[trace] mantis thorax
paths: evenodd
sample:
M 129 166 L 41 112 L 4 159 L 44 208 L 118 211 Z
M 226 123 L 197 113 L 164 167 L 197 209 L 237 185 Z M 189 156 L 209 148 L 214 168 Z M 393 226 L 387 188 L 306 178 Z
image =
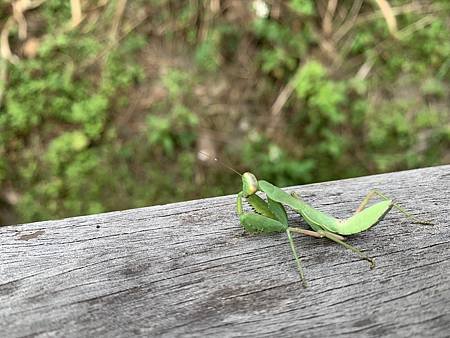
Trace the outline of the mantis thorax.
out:
M 255 193 L 258 189 L 258 182 L 256 177 L 252 173 L 246 172 L 242 175 L 243 189 L 243 193 L 244 197 L 249 196 Z

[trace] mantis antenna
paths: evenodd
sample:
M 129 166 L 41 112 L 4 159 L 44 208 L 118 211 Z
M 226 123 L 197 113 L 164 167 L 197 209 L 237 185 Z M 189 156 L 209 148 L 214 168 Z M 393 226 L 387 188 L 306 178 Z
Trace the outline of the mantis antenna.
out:
M 216 157 L 214 157 L 202 151 L 198 151 L 198 153 L 203 155 L 217 162 L 226 168 L 232 171 L 240 176 L 242 176 L 242 174 L 240 173 L 232 167 L 228 165 L 222 161 L 220 160 Z

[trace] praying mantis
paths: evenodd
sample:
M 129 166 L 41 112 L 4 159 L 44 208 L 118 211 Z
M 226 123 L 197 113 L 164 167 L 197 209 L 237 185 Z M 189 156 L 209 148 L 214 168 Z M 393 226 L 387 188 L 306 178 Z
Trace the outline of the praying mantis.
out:
M 346 219 L 338 219 L 316 209 L 304 201 L 295 192 L 291 195 L 274 185 L 264 180 L 257 180 L 252 173 L 247 172 L 242 175 L 243 188 L 237 197 L 237 211 L 242 225 L 247 232 L 254 233 L 267 233 L 286 232 L 303 286 L 307 288 L 307 283 L 305 278 L 300 259 L 296 251 L 291 232 L 319 238 L 325 237 L 351 250 L 370 263 L 370 268 L 375 268 L 375 260 L 369 257 L 356 248 L 344 242 L 345 238 L 341 235 L 352 235 L 365 231 L 379 222 L 394 207 L 416 223 L 425 224 L 432 224 L 431 222 L 419 220 L 412 215 L 399 205 L 377 190 L 373 190 L 369 192 L 351 217 Z M 286 212 L 283 205 L 287 205 L 302 216 L 314 231 L 288 226 Z M 255 212 L 244 213 L 243 208 L 243 197 L 252 207 Z M 365 207 L 374 196 L 380 197 L 384 200 L 369 207 Z M 267 202 L 255 194 L 259 191 L 264 192 L 267 198 Z
M 241 225 L 248 233 L 262 233 L 266 234 L 286 232 L 291 250 L 296 263 L 298 272 L 303 285 L 306 289 L 307 284 L 299 256 L 298 256 L 292 236 L 292 232 L 319 238 L 327 238 L 354 252 L 363 259 L 368 261 L 371 269 L 375 267 L 375 260 L 349 244 L 344 242 L 345 236 L 359 233 L 367 230 L 382 220 L 387 213 L 394 207 L 415 223 L 432 225 L 431 222 L 419 220 L 396 203 L 377 190 L 371 190 L 362 201 L 352 216 L 346 219 L 338 219 L 334 217 L 316 209 L 304 201 L 295 193 L 289 194 L 278 187 L 264 180 L 258 180 L 253 174 L 248 172 L 241 174 L 232 168 L 222 164 L 242 177 L 242 189 L 237 195 L 237 202 L 236 206 Z M 289 226 L 287 215 L 284 205 L 288 206 L 301 215 L 305 221 L 309 224 L 313 231 Z M 244 197 L 255 212 L 244 212 L 243 205 Z M 367 207 L 370 200 L 375 197 L 379 197 L 384 200 Z M 255 194 L 259 191 L 265 193 L 267 201 Z

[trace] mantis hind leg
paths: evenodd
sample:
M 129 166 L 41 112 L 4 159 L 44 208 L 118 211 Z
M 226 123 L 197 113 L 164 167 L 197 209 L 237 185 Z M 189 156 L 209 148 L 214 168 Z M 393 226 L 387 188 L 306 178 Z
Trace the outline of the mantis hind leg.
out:
M 383 199 L 384 200 L 391 200 L 387 196 L 382 193 L 377 189 L 372 189 L 365 197 L 357 209 L 356 208 L 355 214 L 360 212 L 366 207 L 370 200 L 374 198 L 375 197 L 379 197 Z M 393 202 L 392 201 L 392 206 L 396 208 L 398 210 L 405 215 L 406 218 L 411 220 L 414 223 L 422 224 L 427 225 L 434 225 L 431 222 L 418 219 L 397 203 Z
M 338 237 L 341 237 L 329 232 L 321 230 L 322 231 L 318 231 L 318 233 L 331 240 L 337 243 L 354 252 L 363 259 L 368 261 L 370 263 L 370 267 L 371 269 L 375 267 L 375 261 L 374 259 L 369 257 L 363 253 L 358 249 L 343 241 Z

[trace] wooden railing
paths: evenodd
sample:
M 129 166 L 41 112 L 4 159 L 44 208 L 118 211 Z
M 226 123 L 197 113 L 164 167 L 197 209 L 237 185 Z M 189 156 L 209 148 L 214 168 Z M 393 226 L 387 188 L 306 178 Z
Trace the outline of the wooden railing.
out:
M 360 336 L 445 337 L 450 333 L 450 165 L 436 167 L 287 188 L 298 192 L 315 207 L 340 217 L 350 215 L 370 188 L 377 188 L 400 203 L 418 217 L 433 221 L 435 226 L 425 226 L 411 223 L 393 209 L 381 223 L 361 234 L 349 237 L 347 241 L 376 259 L 377 267 L 373 269 L 351 252 L 328 240 L 296 236 L 296 244 L 301 256 L 309 288 L 304 289 L 300 282 L 285 234 L 262 236 L 244 234 L 235 211 L 235 195 L 52 221 L 0 227 L 0 337 L 40 336 L 69 337 L 167 336 L 214 337 L 228 336 L 317 337 L 353 335 Z M 299 215 L 289 212 L 291 226 L 307 227 Z

